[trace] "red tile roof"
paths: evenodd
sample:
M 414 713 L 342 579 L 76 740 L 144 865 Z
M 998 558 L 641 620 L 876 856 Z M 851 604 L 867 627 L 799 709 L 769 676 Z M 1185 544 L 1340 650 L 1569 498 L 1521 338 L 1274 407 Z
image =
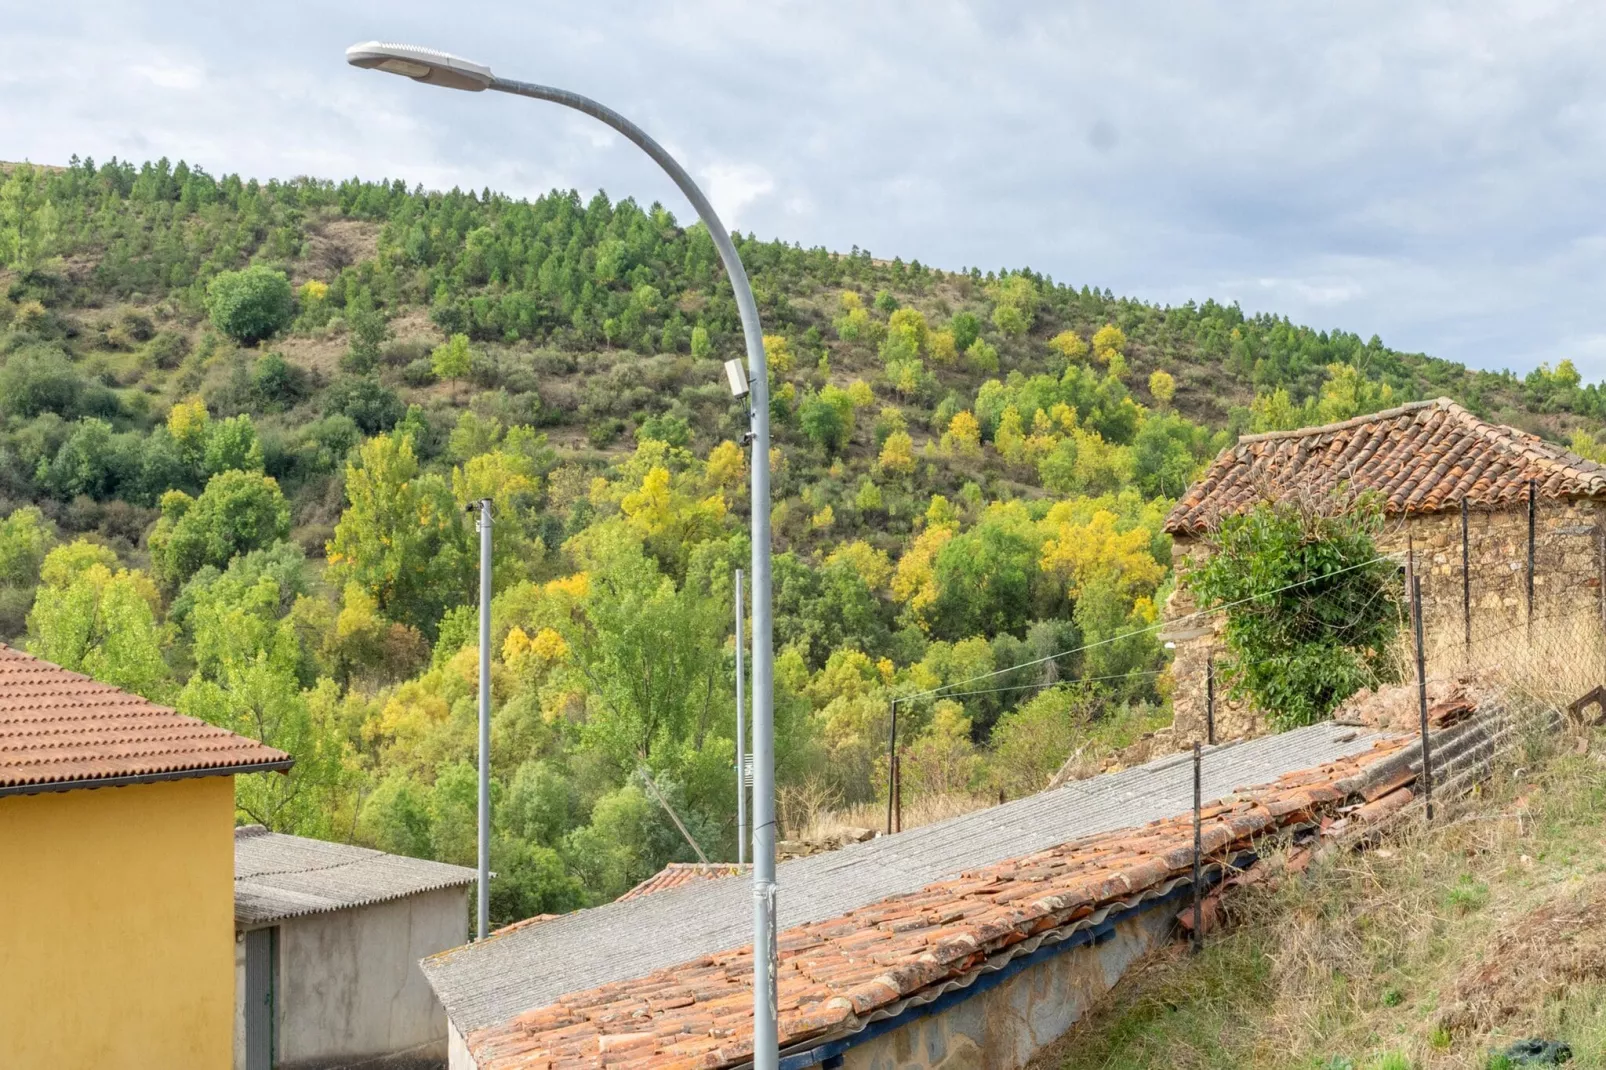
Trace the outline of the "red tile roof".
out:
M 732 863 L 677 863 L 671 862 L 662 870 L 641 882 L 618 898 L 622 901 L 649 895 L 701 881 L 715 880 L 747 874 L 750 870 L 749 865 Z
M 1606 495 L 1606 467 L 1522 431 L 1482 420 L 1445 397 L 1322 426 L 1243 437 L 1219 455 L 1204 476 L 1190 487 L 1165 521 L 1166 530 L 1174 534 L 1199 534 L 1214 528 L 1223 516 L 1244 512 L 1263 500 L 1296 494 L 1325 496 L 1337 492 L 1378 492 L 1388 514 L 1417 514 L 1457 508 L 1464 498 L 1471 506 L 1510 506 L 1526 500 L 1528 480 L 1536 480 L 1539 495 L 1554 498 Z
M 1192 813 L 1130 829 L 1088 836 L 1035 854 L 982 868 L 821 921 L 788 929 L 780 935 L 779 1009 L 782 1047 L 855 1031 L 871 1012 L 975 972 L 988 958 L 1040 934 L 1098 920 L 1094 914 L 1159 894 L 1192 871 Z M 572 994 L 466 1036 L 479 1070 L 593 1070 L 604 1067 L 637 1070 L 720 1070 L 751 1058 L 751 946 Z M 1284 776 L 1269 785 L 1239 790 L 1203 809 L 1203 848 L 1216 857 L 1230 857 L 1260 834 L 1318 819 L 1350 796 L 1367 768 L 1408 746 L 1408 737 L 1385 738 L 1361 754 Z M 1410 788 L 1399 787 L 1373 804 L 1378 814 L 1409 801 Z
M 245 769 L 287 769 L 293 760 L 287 754 L 0 644 L 0 794 L 14 794 L 61 788 L 189 776 L 227 774 Z

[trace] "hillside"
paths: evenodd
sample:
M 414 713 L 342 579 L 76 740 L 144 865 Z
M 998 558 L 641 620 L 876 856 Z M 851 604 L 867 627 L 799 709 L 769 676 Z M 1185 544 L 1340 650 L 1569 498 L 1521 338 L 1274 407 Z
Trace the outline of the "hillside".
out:
M 1418 1067 L 1502 1070 L 1519 1065 L 1556 1065 L 1542 1058 L 1526 1064 L 1502 1055 L 1530 1037 L 1566 1043 L 1575 1067 L 1600 1066 L 1606 1058 L 1605 852 L 1598 836 L 1606 783 L 1595 740 L 1571 739 L 1568 754 L 1530 748 L 1505 775 L 1427 830 L 1417 812 L 1365 850 L 1335 852 L 1301 873 L 1281 875 L 1237 890 L 1227 902 L 1230 927 L 1211 936 L 1198 957 L 1179 944 L 1133 970 L 1090 1017 L 1032 1063 L 1035 1070 L 1135 1070 L 1161 1066 L 1201 1070 L 1298 1067 L 1313 1070 L 1407 1070 Z
M 75 161 L 65 168 L 8 167 L 0 202 L 0 638 L 298 753 L 294 777 L 242 779 L 241 813 L 274 827 L 455 861 L 472 858 L 474 533 L 464 503 L 491 496 L 497 509 L 495 641 L 498 917 L 520 917 L 615 895 L 689 848 L 647 794 L 646 769 L 711 857 L 732 856 L 730 572 L 746 560 L 744 420 L 719 367 L 741 349 L 735 307 L 706 234 L 655 206 L 556 192 L 533 201 L 380 182 L 214 178 L 196 166 Z M 1165 718 L 1165 656 L 1148 627 L 1168 589 L 1170 554 L 1159 524 L 1172 498 L 1234 433 L 1334 419 L 1436 394 L 1590 450 L 1606 401 L 1567 364 L 1517 379 L 1211 302 L 1167 309 L 1019 271 L 952 271 L 737 236 L 762 309 L 773 382 L 779 749 L 785 823 L 800 829 L 826 809 L 872 803 L 885 780 L 888 701 L 1093 643 L 1092 649 L 998 677 L 985 692 L 910 704 L 902 715 L 904 798 L 993 797 L 1037 790 L 1094 722 L 1112 740 Z

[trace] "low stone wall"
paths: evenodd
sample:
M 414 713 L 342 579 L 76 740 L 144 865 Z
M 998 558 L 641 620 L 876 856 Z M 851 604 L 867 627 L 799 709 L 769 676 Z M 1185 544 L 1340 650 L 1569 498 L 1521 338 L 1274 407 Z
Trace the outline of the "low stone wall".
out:
M 843 1070 L 1018 1070 L 1047 1045 L 1067 1032 L 1099 998 L 1110 990 L 1135 960 L 1168 940 L 1173 927 L 1175 904 L 1157 904 L 1115 925 L 1112 936 L 1100 944 L 1069 949 L 1032 964 L 996 986 L 935 1013 L 927 1014 L 843 1052 Z
M 1606 620 L 1606 552 L 1606 502 L 1541 499 L 1536 513 L 1532 625 L 1530 630 L 1527 587 L 1528 523 L 1526 504 L 1502 510 L 1471 509 L 1467 518 L 1467 568 L 1463 571 L 1460 511 L 1391 519 L 1378 547 L 1401 562 L 1402 608 L 1405 604 L 1404 565 L 1409 556 L 1421 578 L 1424 610 L 1424 642 L 1429 666 L 1466 661 L 1467 616 L 1463 611 L 1463 574 L 1468 578 L 1473 661 L 1497 660 L 1517 650 L 1531 636 L 1562 628 L 1575 635 L 1580 627 L 1600 628 Z M 1174 644 L 1173 724 L 1162 742 L 1180 749 L 1206 737 L 1206 675 L 1209 658 L 1223 650 L 1223 616 L 1190 617 L 1198 607 L 1184 580 L 1187 571 L 1211 552 L 1203 539 L 1175 536 L 1172 561 L 1180 580 L 1166 607 L 1161 639 Z M 1226 681 L 1217 677 L 1216 740 L 1261 734 L 1268 728 L 1264 715 L 1247 704 L 1227 702 Z

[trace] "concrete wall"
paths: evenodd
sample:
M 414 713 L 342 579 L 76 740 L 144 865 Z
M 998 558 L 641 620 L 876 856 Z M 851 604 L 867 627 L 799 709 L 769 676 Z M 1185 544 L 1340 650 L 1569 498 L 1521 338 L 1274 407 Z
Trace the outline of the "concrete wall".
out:
M 1534 631 L 1542 640 L 1547 628 L 1575 636 L 1582 627 L 1598 635 L 1606 618 L 1606 563 L 1601 544 L 1606 534 L 1606 503 L 1540 498 L 1535 520 Z M 1469 512 L 1467 545 L 1474 663 L 1488 664 L 1512 655 L 1527 638 L 1527 580 L 1528 523 L 1526 503 L 1500 510 L 1473 509 Z M 1436 664 L 1458 664 L 1466 658 L 1460 513 L 1456 511 L 1391 519 L 1377 546 L 1402 561 L 1411 552 L 1423 584 L 1424 640 L 1430 674 Z M 1223 651 L 1223 616 L 1184 619 L 1198 607 L 1185 583 L 1180 581 L 1166 606 L 1162 640 L 1174 643 L 1173 723 L 1168 741 L 1179 748 L 1206 736 L 1206 668 L 1209 655 Z M 1216 739 L 1262 734 L 1267 728 L 1264 716 L 1249 705 L 1225 701 L 1226 681 L 1217 678 Z M 1208 545 L 1201 539 L 1179 536 L 1173 539 L 1173 564 L 1180 578 L 1209 555 Z
M 129 786 L 0 798 L 0 1067 L 170 1067 L 223 1069 L 229 1062 L 233 977 L 231 966 L 234 795 L 232 777 L 220 776 Z
M 1002 983 L 935 1014 L 921 1017 L 844 1052 L 844 1070 L 1017 1070 L 1076 1023 L 1097 1000 L 1110 990 L 1135 960 L 1168 940 L 1176 913 L 1174 904 L 1149 909 L 1117 925 L 1113 937 L 1101 945 L 1067 950 L 1032 965 Z
M 477 1070 L 477 1064 L 469 1052 L 466 1042 L 456 1026 L 448 1022 L 448 1070 Z
M 279 1065 L 285 1070 L 383 1067 L 389 1070 L 444 1066 L 448 1057 L 446 1016 L 417 964 L 421 958 L 468 942 L 468 888 L 453 888 L 424 893 L 384 903 L 286 920 L 279 925 L 278 1024 Z

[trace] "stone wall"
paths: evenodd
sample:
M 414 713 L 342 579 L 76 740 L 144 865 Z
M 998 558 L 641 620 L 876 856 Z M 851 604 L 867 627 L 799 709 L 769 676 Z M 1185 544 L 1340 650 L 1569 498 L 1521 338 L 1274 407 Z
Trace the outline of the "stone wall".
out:
M 1599 629 L 1606 618 L 1606 598 L 1602 584 L 1606 560 L 1606 502 L 1540 498 L 1535 518 L 1533 625 L 1529 625 L 1527 585 L 1528 523 L 1526 504 L 1502 510 L 1471 509 L 1468 516 L 1467 567 L 1463 573 L 1460 511 L 1391 519 L 1378 545 L 1400 563 L 1402 606 L 1406 589 L 1404 573 L 1408 557 L 1421 577 L 1425 650 L 1429 668 L 1508 657 L 1530 638 L 1583 628 Z M 1162 742 L 1180 749 L 1207 737 L 1206 677 L 1209 658 L 1223 649 L 1223 615 L 1188 618 L 1198 608 L 1182 577 L 1210 551 L 1204 540 L 1178 535 L 1173 543 L 1173 563 L 1180 580 L 1166 607 L 1162 640 L 1174 644 L 1173 724 Z M 1218 676 L 1215 709 L 1216 740 L 1261 734 L 1268 726 L 1264 715 L 1247 704 L 1226 702 L 1226 682 Z M 1472 648 L 1466 646 L 1467 619 L 1463 612 L 1463 574 L 1468 578 Z
M 843 1055 L 843 1070 L 1019 1070 L 1040 1050 L 1070 1029 L 1101 996 L 1108 992 L 1136 959 L 1169 939 L 1176 911 L 1175 904 L 1162 904 L 1136 914 L 1115 925 L 1111 937 L 1098 945 L 1071 948 L 1027 967 L 995 987 L 977 993 L 941 1011 L 918 1018 L 848 1049 Z

